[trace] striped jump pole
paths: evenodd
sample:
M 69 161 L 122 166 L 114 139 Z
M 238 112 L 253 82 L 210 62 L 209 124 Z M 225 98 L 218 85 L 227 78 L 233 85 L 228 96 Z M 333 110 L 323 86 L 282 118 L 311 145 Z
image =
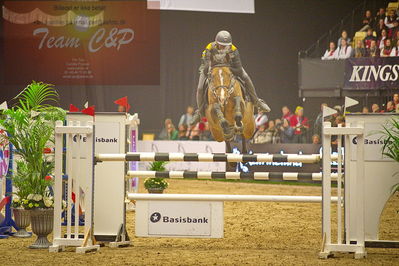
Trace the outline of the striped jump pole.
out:
M 322 196 L 292 196 L 270 195 L 238 195 L 196 194 L 155 194 L 133 193 L 128 193 L 128 200 L 143 200 L 176 201 L 240 201 L 263 202 L 280 202 L 313 203 L 318 203 L 322 202 Z M 331 197 L 331 202 L 337 202 L 337 197 Z
M 146 178 L 151 177 L 179 179 L 186 178 L 209 179 L 231 179 L 235 180 L 242 179 L 267 180 L 275 178 L 282 179 L 288 181 L 292 180 L 292 181 L 300 179 L 311 179 L 317 181 L 322 179 L 322 173 L 302 173 L 284 172 L 286 173 L 278 172 L 247 172 L 249 173 L 241 172 L 221 172 L 199 171 L 200 172 L 192 171 L 128 171 L 127 176 L 130 177 L 137 177 Z M 332 180 L 337 178 L 337 173 L 332 173 L 331 176 Z
M 163 153 L 145 152 L 139 153 L 133 152 L 129 152 L 125 154 L 96 154 L 96 162 L 111 161 L 168 161 L 181 162 L 185 161 L 194 162 L 288 162 L 311 163 L 319 163 L 322 157 L 318 154 L 303 155 L 291 154 L 284 155 L 282 154 L 241 154 L 225 153 L 221 154 L 215 153 Z

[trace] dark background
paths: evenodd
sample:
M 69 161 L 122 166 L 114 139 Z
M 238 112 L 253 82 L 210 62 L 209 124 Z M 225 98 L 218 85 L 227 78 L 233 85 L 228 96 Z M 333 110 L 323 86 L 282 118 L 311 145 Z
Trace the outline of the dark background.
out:
M 181 114 L 185 112 L 186 106 L 195 103 L 195 93 L 198 76 L 198 68 L 202 51 L 209 42 L 213 41 L 216 33 L 224 28 L 232 33 L 234 44 L 238 47 L 244 67 L 252 78 L 258 93 L 272 108 L 271 118 L 281 117 L 281 107 L 286 104 L 293 110 L 298 103 L 304 105 L 306 114 L 311 120 L 318 114 L 320 102 L 326 102 L 330 105 L 342 104 L 342 100 L 336 97 L 328 98 L 298 98 L 298 52 L 307 48 L 363 1 L 333 0 L 255 0 L 255 14 L 243 14 L 176 11 L 161 11 L 161 41 L 160 45 L 161 63 L 160 86 L 97 86 L 61 87 L 55 84 L 61 96 L 61 106 L 67 109 L 70 103 L 81 106 L 88 100 L 90 105 L 95 104 L 97 111 L 116 111 L 116 105 L 112 102 L 119 97 L 128 96 L 132 108 L 131 113 L 138 112 L 141 119 L 141 132 L 158 132 L 163 125 L 164 119 L 170 117 L 176 125 Z M 16 95 L 25 85 L 9 86 L 2 85 L 0 101 L 9 100 Z M 374 15 L 380 5 L 386 6 L 387 1 L 369 1 Z M 368 104 L 361 96 L 362 104 Z M 1 64 L 1 73 L 3 73 L 4 64 Z M 129 71 L 129 69 L 120 69 L 120 71 Z

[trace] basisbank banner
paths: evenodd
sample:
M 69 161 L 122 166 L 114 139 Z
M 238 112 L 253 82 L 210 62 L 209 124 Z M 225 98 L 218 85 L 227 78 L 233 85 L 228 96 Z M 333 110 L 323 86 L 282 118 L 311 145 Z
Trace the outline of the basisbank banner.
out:
M 375 58 L 351 58 L 346 60 L 344 89 L 395 89 L 399 88 L 399 57 L 379 57 Z

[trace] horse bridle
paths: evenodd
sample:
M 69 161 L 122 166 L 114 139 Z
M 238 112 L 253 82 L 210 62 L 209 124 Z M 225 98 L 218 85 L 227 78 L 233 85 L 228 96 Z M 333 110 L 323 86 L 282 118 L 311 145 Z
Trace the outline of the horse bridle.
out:
M 209 88 L 212 92 L 215 98 L 219 100 L 220 100 L 218 95 L 216 94 L 216 90 L 220 88 L 225 88 L 227 89 L 227 93 L 226 100 L 228 99 L 233 92 L 234 91 L 234 87 L 236 80 L 233 74 L 231 72 L 230 75 L 230 82 L 229 86 L 224 85 L 220 85 L 215 87 L 211 86 L 212 82 L 212 81 L 211 68 L 208 74 L 209 86 L 210 84 Z M 224 102 L 227 103 L 227 101 Z

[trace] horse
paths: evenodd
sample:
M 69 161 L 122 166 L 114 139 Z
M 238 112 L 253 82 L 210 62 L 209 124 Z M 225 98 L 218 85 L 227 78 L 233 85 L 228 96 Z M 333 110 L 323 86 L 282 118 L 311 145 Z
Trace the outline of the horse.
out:
M 255 131 L 254 110 L 253 104 L 249 101 L 246 101 L 240 83 L 234 76 L 229 67 L 225 66 L 215 66 L 210 71 L 208 82 L 209 86 L 207 91 L 208 105 L 206 109 L 206 115 L 212 135 L 216 141 L 221 142 L 225 140 L 228 152 L 232 152 L 230 143 L 234 138 L 235 136 L 240 135 L 242 140 L 242 153 L 247 153 L 246 139 L 247 140 L 251 139 Z

